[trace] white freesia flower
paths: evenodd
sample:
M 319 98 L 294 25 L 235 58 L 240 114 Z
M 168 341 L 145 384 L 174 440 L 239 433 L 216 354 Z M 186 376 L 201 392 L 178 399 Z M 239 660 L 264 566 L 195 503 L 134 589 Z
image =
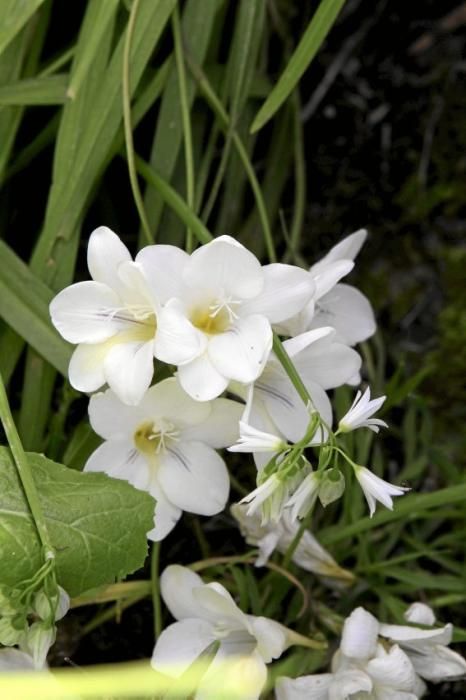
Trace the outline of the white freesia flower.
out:
M 466 677 L 466 660 L 458 653 L 448 648 L 452 638 L 453 628 L 451 623 L 439 628 L 423 629 L 409 626 L 380 624 L 380 635 L 387 638 L 396 643 L 403 649 L 410 659 L 417 673 L 423 678 L 429 681 L 436 682 Z M 433 612 L 428 606 L 421 603 L 414 603 L 405 613 L 405 619 L 410 622 L 432 627 L 435 622 L 435 616 Z
M 245 505 L 235 504 L 231 508 L 231 512 L 237 521 L 242 533 L 248 544 L 259 547 L 259 554 L 255 566 L 264 566 L 275 549 L 284 554 L 298 532 L 299 526 L 291 520 L 289 510 L 284 510 L 278 522 L 262 525 L 259 514 L 247 515 Z M 292 556 L 292 561 L 302 569 L 321 576 L 346 581 L 353 581 L 354 577 L 350 572 L 340 568 L 334 559 L 319 543 L 309 530 L 305 530 Z
M 393 496 L 400 496 L 411 489 L 404 487 L 395 486 L 377 476 L 367 468 L 359 465 L 354 468 L 356 477 L 362 489 L 370 510 L 370 517 L 372 517 L 376 508 L 376 502 L 378 501 L 391 510 L 393 510 Z
M 361 359 L 357 352 L 343 344 L 335 341 L 335 331 L 328 327 L 315 330 L 285 341 L 284 345 L 311 397 L 314 409 L 318 412 L 325 423 L 330 427 L 332 420 L 332 409 L 325 390 L 342 385 L 355 373 L 359 371 Z M 249 401 L 250 407 L 248 422 L 257 428 L 280 437 L 291 443 L 299 442 L 305 435 L 309 426 L 310 412 L 303 402 L 277 358 L 272 354 L 262 374 L 253 385 L 252 396 L 243 388 L 234 383 L 230 389 Z M 319 426 L 311 443 L 320 443 L 326 436 L 326 431 Z M 256 465 L 260 468 L 268 461 L 267 457 L 255 454 Z
M 379 433 L 380 426 L 389 427 L 383 420 L 371 417 L 377 412 L 386 400 L 386 395 L 372 400 L 370 398 L 370 389 L 368 386 L 363 395 L 359 390 L 349 410 L 342 418 L 339 423 L 339 428 L 340 432 L 349 432 L 361 427 L 366 427 L 374 432 Z
M 279 679 L 276 686 L 277 700 L 343 700 L 360 697 L 369 700 L 416 700 L 424 693 L 424 686 L 406 653 L 397 644 L 387 650 L 378 640 L 379 623 L 375 617 L 362 608 L 358 608 L 345 620 L 340 648 L 333 657 L 331 673 L 312 675 L 293 680 L 285 678 Z
M 127 249 L 112 230 L 102 226 L 94 231 L 90 236 L 87 255 L 89 271 L 93 280 L 76 283 L 62 290 L 52 301 L 50 307 L 51 321 L 66 341 L 78 345 L 71 358 L 69 369 L 70 382 L 76 389 L 86 392 L 93 392 L 107 383 L 122 401 L 128 404 L 137 404 L 149 386 L 153 375 L 153 362 L 155 350 L 156 320 L 159 304 L 147 283 L 137 257 L 134 263 Z
M 250 425 L 242 419 L 239 423 L 239 440 L 227 450 L 231 452 L 246 452 L 244 453 L 255 452 L 275 453 L 287 448 L 287 443 L 283 439 L 274 434 L 259 430 Z
M 213 515 L 224 508 L 229 492 L 229 481 L 225 462 L 214 450 L 231 444 L 237 437 L 238 423 L 243 407 L 234 401 L 223 399 L 202 403 L 195 401 L 185 394 L 175 378 L 169 378 L 153 386 L 147 391 L 140 404 L 134 407 L 123 404 L 111 390 L 92 396 L 89 405 L 89 414 L 92 427 L 105 441 L 90 457 L 85 467 L 85 471 L 103 471 L 111 476 L 128 481 L 137 488 L 148 491 L 156 500 L 155 527 L 147 536 L 156 541 L 164 538 L 176 524 L 183 510 L 203 515 Z
M 214 642 L 220 643 L 207 672 L 201 679 L 195 698 L 215 697 L 215 690 L 221 682 L 218 672 L 223 661 L 237 662 L 242 660 L 247 661 L 255 667 L 256 687 L 250 689 L 248 700 L 258 698 L 266 678 L 266 664 L 279 657 L 289 644 L 286 628 L 271 619 L 245 614 L 240 610 L 227 590 L 218 583 L 205 584 L 197 574 L 182 566 L 173 565 L 166 568 L 161 577 L 161 593 L 166 605 L 177 621 L 165 629 L 157 640 L 152 657 L 152 665 L 154 669 L 173 677 L 179 677 Z
M 335 328 L 339 341 L 352 346 L 368 338 L 377 330 L 373 311 L 369 301 L 360 291 L 350 285 L 339 283 L 340 279 L 348 274 L 354 267 L 354 260 L 367 237 L 367 231 L 361 229 L 345 238 L 331 249 L 329 253 L 311 267 L 309 274 L 315 285 L 315 292 L 311 300 L 301 312 L 291 319 L 281 324 L 281 329 L 291 336 L 324 326 L 331 326 Z
M 168 299 L 158 317 L 157 340 L 157 358 L 178 366 L 178 378 L 185 391 L 193 398 L 202 401 L 214 398 L 225 390 L 230 380 L 248 384 L 260 375 L 271 350 L 272 342 L 271 324 L 279 323 L 299 312 L 308 301 L 314 290 L 314 284 L 306 271 L 291 265 L 273 264 L 262 266 L 254 255 L 230 236 L 221 236 L 189 255 L 172 246 L 148 246 L 139 253 L 138 258 L 146 272 L 156 298 Z

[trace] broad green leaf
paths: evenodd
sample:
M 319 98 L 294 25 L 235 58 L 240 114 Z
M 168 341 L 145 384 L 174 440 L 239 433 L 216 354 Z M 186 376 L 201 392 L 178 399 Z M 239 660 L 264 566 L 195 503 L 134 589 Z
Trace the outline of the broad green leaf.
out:
M 33 14 L 45 0 L 2 0 L 1 5 L 0 20 L 0 55 L 7 45 L 11 42 Z
M 291 93 L 316 54 L 335 21 L 337 16 L 344 4 L 345 0 L 322 0 L 317 10 L 289 61 L 279 80 L 257 114 L 251 127 L 251 133 L 258 131 L 276 112 Z
M 66 377 L 72 347 L 60 337 L 51 324 L 48 309 L 49 304 L 54 295 L 52 291 L 32 273 L 28 267 L 4 242 L 0 240 L 0 258 L 2 262 L 0 266 L 0 317 L 54 367 Z
M 90 589 L 122 578 L 142 566 L 147 553 L 146 532 L 153 528 L 154 500 L 148 493 L 136 489 L 123 480 L 113 479 L 103 474 L 77 472 L 37 454 L 28 453 L 28 457 L 49 533 L 56 554 L 57 582 L 73 597 Z M 0 559 L 2 563 L 2 585 L 14 586 L 34 575 L 42 563 L 42 551 L 9 448 L 0 448 Z
M 48 105 L 63 104 L 66 100 L 66 90 L 68 82 L 68 75 L 64 73 L 41 77 L 19 80 L 6 85 L 0 86 L 0 106 L 23 105 Z

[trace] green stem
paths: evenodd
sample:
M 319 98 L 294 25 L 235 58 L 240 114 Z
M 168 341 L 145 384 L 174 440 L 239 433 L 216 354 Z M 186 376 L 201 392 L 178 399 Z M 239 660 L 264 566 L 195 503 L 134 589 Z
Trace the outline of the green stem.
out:
M 306 406 L 310 405 L 313 406 L 313 402 L 309 393 L 289 356 L 284 347 L 280 339 L 275 332 L 273 335 L 273 350 L 277 358 L 283 367 L 303 402 Z
M 305 531 L 308 527 L 311 521 L 312 515 L 312 507 L 311 509 L 304 519 L 301 522 L 299 528 L 296 533 L 292 541 L 288 547 L 285 553 L 283 560 L 282 565 L 284 569 L 288 569 L 291 562 L 293 556 L 298 546 Z
M 130 66 L 130 54 L 132 37 L 136 18 L 140 0 L 134 0 L 132 5 L 128 22 L 124 46 L 122 78 L 123 114 L 125 139 L 128 169 L 130 183 L 135 203 L 141 222 L 144 233 L 149 244 L 154 242 L 145 211 L 142 196 L 139 187 L 136 170 L 134 148 L 131 121 L 130 88 L 130 78 L 129 74 Z
M 268 256 L 271 262 L 276 262 L 277 258 L 272 234 L 266 208 L 261 189 L 246 149 L 241 139 L 236 131 L 232 126 L 229 116 L 220 100 L 216 94 L 202 69 L 191 60 L 188 55 L 189 66 L 193 73 L 206 100 L 215 114 L 223 131 L 228 135 L 231 134 L 232 141 L 248 177 L 255 198 L 258 211 L 262 226 L 265 244 L 267 249 Z
M 136 167 L 141 176 L 157 190 L 162 198 L 175 212 L 184 223 L 189 226 L 201 244 L 209 243 L 214 238 L 201 221 L 183 199 L 161 176 L 156 173 L 150 165 L 135 154 L 135 161 Z
M 12 417 L 4 384 L 3 379 L 0 374 L 0 417 L 16 466 L 39 537 L 41 543 L 43 547 L 46 560 L 53 560 L 55 557 L 54 549 L 50 541 L 45 519 L 40 502 L 27 457 L 22 445 Z
M 156 641 L 160 635 L 162 630 L 161 606 L 160 593 L 159 560 L 160 556 L 160 542 L 154 542 L 152 546 L 151 561 L 151 591 L 153 607 L 154 627 L 154 641 Z
M 194 208 L 195 187 L 194 182 L 194 164 L 190 113 L 186 82 L 185 64 L 184 59 L 178 6 L 175 6 L 172 16 L 172 25 L 174 41 L 176 65 L 177 69 L 181 111 L 183 130 L 185 159 L 187 203 L 190 208 Z M 186 249 L 189 254 L 192 250 L 193 246 L 193 237 L 192 232 L 188 226 L 186 237 Z

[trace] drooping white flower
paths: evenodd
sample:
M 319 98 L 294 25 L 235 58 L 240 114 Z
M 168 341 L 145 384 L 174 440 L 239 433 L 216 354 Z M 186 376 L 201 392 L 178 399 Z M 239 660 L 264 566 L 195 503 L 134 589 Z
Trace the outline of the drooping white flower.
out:
M 254 515 L 260 511 L 262 525 L 270 521 L 277 522 L 280 518 L 290 495 L 296 486 L 296 479 L 288 478 L 283 478 L 274 472 L 273 474 L 259 484 L 257 488 L 255 489 L 241 500 L 239 504 L 247 504 L 246 515 Z
M 248 384 L 260 375 L 271 350 L 272 342 L 271 324 L 281 322 L 299 312 L 311 297 L 315 286 L 306 271 L 291 265 L 277 264 L 262 266 L 254 255 L 230 236 L 221 236 L 189 255 L 171 246 L 148 246 L 139 253 L 138 257 L 150 280 L 155 297 L 168 300 L 158 316 L 157 343 L 157 358 L 178 366 L 178 378 L 185 391 L 193 398 L 201 401 L 213 399 L 225 390 L 230 380 Z M 153 273 L 162 268 L 167 270 L 165 275 Z
M 87 258 L 92 281 L 79 282 L 63 289 L 51 302 L 50 309 L 52 323 L 67 341 L 77 345 L 70 362 L 69 376 L 72 386 L 81 391 L 93 392 L 107 383 L 122 401 L 128 404 L 137 404 L 149 386 L 153 376 L 153 366 L 158 309 L 159 303 L 149 287 L 137 258 L 134 263 L 127 249 L 112 230 L 101 226 L 90 235 Z
M 348 236 L 335 246 L 320 260 L 310 268 L 309 274 L 315 285 L 315 292 L 311 300 L 299 314 L 284 323 L 280 324 L 280 328 L 287 334 L 292 336 L 324 326 L 331 326 L 336 329 L 338 340 L 351 346 L 368 338 L 377 330 L 373 311 L 369 301 L 360 291 L 350 285 L 339 283 L 340 279 L 348 274 L 354 267 L 354 261 L 366 238 L 368 232 L 362 229 Z
M 408 487 L 395 486 L 377 476 L 367 468 L 359 465 L 354 468 L 356 477 L 362 489 L 370 510 L 370 517 L 372 517 L 375 511 L 377 501 L 381 502 L 383 505 L 393 511 L 393 496 L 399 496 L 410 490 Z
M 335 341 L 335 331 L 328 327 L 315 330 L 284 342 L 285 349 L 293 362 L 311 397 L 314 409 L 318 412 L 326 425 L 330 426 L 332 421 L 332 409 L 325 390 L 340 386 L 360 368 L 361 359 L 357 352 L 341 343 Z M 274 434 L 291 443 L 299 442 L 305 435 L 309 427 L 310 413 L 277 358 L 272 354 L 262 374 L 254 383 L 252 397 L 247 396 L 246 390 L 234 384 L 229 388 L 249 401 L 250 407 L 248 422 L 258 429 Z M 326 430 L 318 427 L 311 443 L 320 443 L 326 436 Z M 255 454 L 256 465 L 260 468 L 268 460 L 260 455 Z
M 370 389 L 368 386 L 363 395 L 359 390 L 349 410 L 342 418 L 339 423 L 339 428 L 340 432 L 349 432 L 361 427 L 366 427 L 374 432 L 379 433 L 380 426 L 389 427 L 383 420 L 371 417 L 377 412 L 386 400 L 386 395 L 372 400 L 370 398 Z
M 223 399 L 202 403 L 195 401 L 185 394 L 175 378 L 169 378 L 151 387 L 138 406 L 126 406 L 111 390 L 91 396 L 89 407 L 90 422 L 93 428 L 105 441 L 90 457 L 85 467 L 85 471 L 102 471 L 114 477 L 126 480 L 137 488 L 148 491 L 156 499 L 155 526 L 148 534 L 149 539 L 161 540 L 170 532 L 177 522 L 183 510 L 203 515 L 213 515 L 224 508 L 229 492 L 229 480 L 225 462 L 214 450 L 231 444 L 237 437 L 238 423 L 243 407 L 234 401 Z
M 428 681 L 437 682 L 462 678 L 466 678 L 466 660 L 458 653 L 448 648 L 452 638 L 453 628 L 451 623 L 439 628 L 423 629 L 411 626 L 380 624 L 380 635 L 389 639 L 399 645 L 409 657 L 418 675 Z M 405 613 L 404 617 L 408 622 L 431 626 L 435 623 L 435 616 L 433 612 L 427 605 L 420 603 L 414 603 Z
M 321 475 L 316 472 L 312 471 L 305 476 L 298 487 L 286 502 L 286 507 L 290 509 L 290 517 L 292 522 L 296 522 L 296 520 L 304 518 L 309 512 L 316 502 L 321 484 Z
M 157 640 L 152 657 L 152 665 L 154 669 L 175 678 L 180 676 L 214 642 L 219 642 L 219 646 L 206 674 L 202 677 L 195 698 L 204 698 L 208 691 L 212 692 L 221 682 L 218 672 L 223 661 L 236 662 L 246 660 L 256 668 L 256 688 L 250 688 L 249 700 L 257 699 L 266 679 L 266 664 L 279 657 L 289 644 L 286 628 L 271 619 L 245 614 L 240 610 L 227 590 L 218 583 L 205 584 L 197 574 L 182 566 L 173 565 L 166 568 L 160 579 L 162 597 L 170 612 L 177 621 L 165 629 Z
M 237 521 L 242 533 L 248 544 L 259 547 L 259 555 L 256 561 L 255 566 L 264 566 L 275 549 L 284 554 L 298 532 L 299 526 L 291 520 L 289 510 L 284 510 L 278 522 L 262 525 L 260 516 L 256 513 L 251 515 L 247 514 L 245 505 L 235 504 L 231 507 L 231 512 Z M 305 530 L 292 556 L 293 562 L 305 570 L 327 578 L 348 582 L 354 580 L 351 573 L 339 567 L 328 551 L 323 548 L 309 530 Z

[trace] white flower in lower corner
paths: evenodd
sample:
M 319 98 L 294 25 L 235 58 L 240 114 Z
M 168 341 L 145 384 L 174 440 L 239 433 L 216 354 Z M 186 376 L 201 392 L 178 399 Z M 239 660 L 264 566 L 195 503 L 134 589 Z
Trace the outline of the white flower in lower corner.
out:
M 435 616 L 432 610 L 427 605 L 420 603 L 415 603 L 405 612 L 404 617 L 408 622 L 431 626 L 431 630 L 418 628 L 411 626 L 380 624 L 380 635 L 396 643 L 403 649 L 410 659 L 418 675 L 431 682 L 438 682 L 457 679 L 466 677 L 466 660 L 458 653 L 448 648 L 452 639 L 453 627 L 450 623 L 442 627 L 433 628 L 435 621 Z
M 286 508 L 278 522 L 261 525 L 261 519 L 258 513 L 248 516 L 246 505 L 234 504 L 231 508 L 231 512 L 237 521 L 247 544 L 259 547 L 259 554 L 255 566 L 264 566 L 275 549 L 284 555 L 299 529 L 299 525 L 291 520 L 289 512 Z M 293 563 L 307 571 L 321 576 L 348 582 L 353 581 L 354 577 L 350 572 L 340 568 L 333 558 L 319 543 L 309 530 L 305 530 L 292 556 Z
M 215 642 L 219 643 L 218 649 L 205 675 L 201 678 L 195 698 L 216 697 L 215 693 L 222 681 L 222 662 L 238 663 L 247 661 L 255 669 L 253 686 L 245 696 L 250 700 L 258 698 L 266 679 L 266 664 L 279 657 L 289 644 L 286 628 L 271 619 L 245 614 L 240 610 L 227 590 L 218 583 L 205 584 L 197 574 L 182 566 L 173 565 L 166 568 L 161 577 L 161 592 L 165 603 L 173 616 L 178 621 L 165 629 L 157 640 L 152 657 L 152 665 L 154 669 L 175 678 L 179 676 Z
M 183 510 L 203 515 L 213 515 L 224 509 L 229 493 L 229 479 L 224 460 L 214 451 L 233 443 L 238 435 L 238 422 L 244 407 L 233 401 L 221 398 L 210 402 L 196 402 L 185 393 L 174 378 L 169 378 L 151 387 L 138 406 L 126 406 L 111 390 L 91 396 L 89 407 L 90 422 L 93 428 L 105 441 L 90 457 L 85 467 L 85 471 L 102 471 L 114 477 L 126 480 L 137 488 L 148 491 L 156 500 L 155 527 L 148 534 L 149 539 L 162 540 L 173 528 L 179 519 Z
M 366 427 L 375 432 L 379 432 L 380 427 L 389 427 L 383 420 L 370 417 L 380 409 L 386 398 L 386 395 L 372 400 L 370 398 L 370 388 L 368 387 L 363 395 L 358 391 L 351 407 L 339 423 L 339 428 L 340 432 L 349 432 L 361 427 Z
M 370 515 L 372 517 L 376 508 L 376 501 L 380 502 L 389 509 L 393 511 L 393 502 L 392 497 L 396 496 L 400 496 L 411 489 L 405 487 L 395 486 L 377 476 L 367 468 L 359 465 L 354 467 L 354 471 L 357 479 L 362 489 L 369 507 Z

